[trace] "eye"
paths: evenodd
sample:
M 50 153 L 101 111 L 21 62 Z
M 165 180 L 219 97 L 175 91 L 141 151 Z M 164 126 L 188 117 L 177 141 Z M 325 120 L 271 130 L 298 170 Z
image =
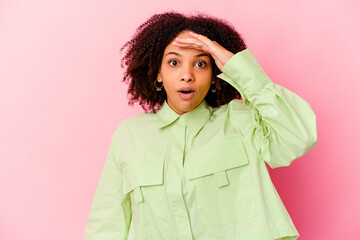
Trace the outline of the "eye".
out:
M 199 61 L 195 64 L 198 64 L 196 65 L 200 67 L 204 67 L 208 64 L 204 61 Z M 199 64 L 200 62 L 200 66 Z
M 172 66 L 176 66 L 178 64 L 176 60 L 170 60 L 168 63 Z M 173 63 L 175 64 L 172 64 Z

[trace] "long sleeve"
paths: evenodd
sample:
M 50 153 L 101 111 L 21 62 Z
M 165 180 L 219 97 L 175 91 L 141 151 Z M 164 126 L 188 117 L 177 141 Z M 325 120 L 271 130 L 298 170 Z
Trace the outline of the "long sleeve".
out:
M 239 91 L 242 96 L 244 105 L 251 111 L 252 117 L 252 124 L 246 134 L 251 135 L 251 142 L 263 158 L 271 168 L 286 166 L 290 165 L 293 160 L 303 155 L 312 149 L 317 143 L 316 116 L 308 103 L 296 94 L 281 86 L 272 82 L 250 51 L 249 48 L 237 53 L 224 64 L 222 71 L 218 76 L 229 83 Z
M 123 240 L 127 239 L 131 216 L 131 203 L 129 195 L 123 194 L 123 178 L 121 169 L 118 163 L 119 147 L 120 141 L 115 137 L 119 136 L 114 134 L 111 143 L 103 169 L 98 184 L 89 213 L 88 219 L 85 231 L 84 240 Z

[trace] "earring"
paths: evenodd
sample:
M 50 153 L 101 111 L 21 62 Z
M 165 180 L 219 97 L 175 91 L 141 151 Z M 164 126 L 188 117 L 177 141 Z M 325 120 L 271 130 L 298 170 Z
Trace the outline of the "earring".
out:
M 155 80 L 154 83 L 154 85 L 157 91 L 161 91 L 161 90 L 163 86 L 162 82 L 161 81 L 161 86 L 159 87 L 155 84 L 159 81 Z
M 160 73 L 158 73 L 157 78 L 154 82 L 154 85 L 157 91 L 161 91 L 162 87 L 163 87 L 163 83 L 161 81 L 161 86 L 159 87 L 155 84 L 159 81 L 156 81 L 159 79 L 160 81 L 159 77 Z
M 211 84 L 211 87 L 214 86 L 214 88 L 211 88 L 211 92 L 214 93 L 216 92 L 216 85 L 215 84 Z

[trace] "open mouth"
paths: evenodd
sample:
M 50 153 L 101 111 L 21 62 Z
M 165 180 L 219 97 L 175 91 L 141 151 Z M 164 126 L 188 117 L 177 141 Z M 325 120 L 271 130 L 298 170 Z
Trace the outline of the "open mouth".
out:
M 189 94 L 195 91 L 187 90 L 180 90 L 182 91 L 178 91 L 184 94 Z
M 179 94 L 182 99 L 187 100 L 192 98 L 195 93 L 195 91 L 189 90 L 181 90 L 177 92 L 179 93 Z

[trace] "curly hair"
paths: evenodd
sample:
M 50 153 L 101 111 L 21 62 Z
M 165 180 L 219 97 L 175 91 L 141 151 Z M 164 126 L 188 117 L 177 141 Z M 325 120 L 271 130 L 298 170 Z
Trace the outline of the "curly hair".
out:
M 129 84 L 128 95 L 130 96 L 128 104 L 132 106 L 137 101 L 145 111 L 152 111 L 154 114 L 167 98 L 166 91 L 155 91 L 154 83 L 161 65 L 164 50 L 171 41 L 181 32 L 185 30 L 189 30 L 208 37 L 210 40 L 215 41 L 234 54 L 247 48 L 245 42 L 231 24 L 227 23 L 225 20 L 216 18 L 202 13 L 197 13 L 197 15 L 188 16 L 174 11 L 170 11 L 159 14 L 155 14 L 138 27 L 131 40 L 127 41 L 121 48 L 120 53 L 127 49 L 126 53 L 121 59 L 121 67 L 124 68 L 124 64 L 127 66 L 122 81 Z M 213 77 L 217 91 L 214 93 L 209 91 L 205 97 L 205 101 L 212 107 L 218 107 L 231 101 L 236 98 L 240 99 L 241 95 L 235 88 L 225 81 L 216 77 L 221 72 L 216 65 L 214 59 L 211 57 L 211 63 L 213 67 Z

